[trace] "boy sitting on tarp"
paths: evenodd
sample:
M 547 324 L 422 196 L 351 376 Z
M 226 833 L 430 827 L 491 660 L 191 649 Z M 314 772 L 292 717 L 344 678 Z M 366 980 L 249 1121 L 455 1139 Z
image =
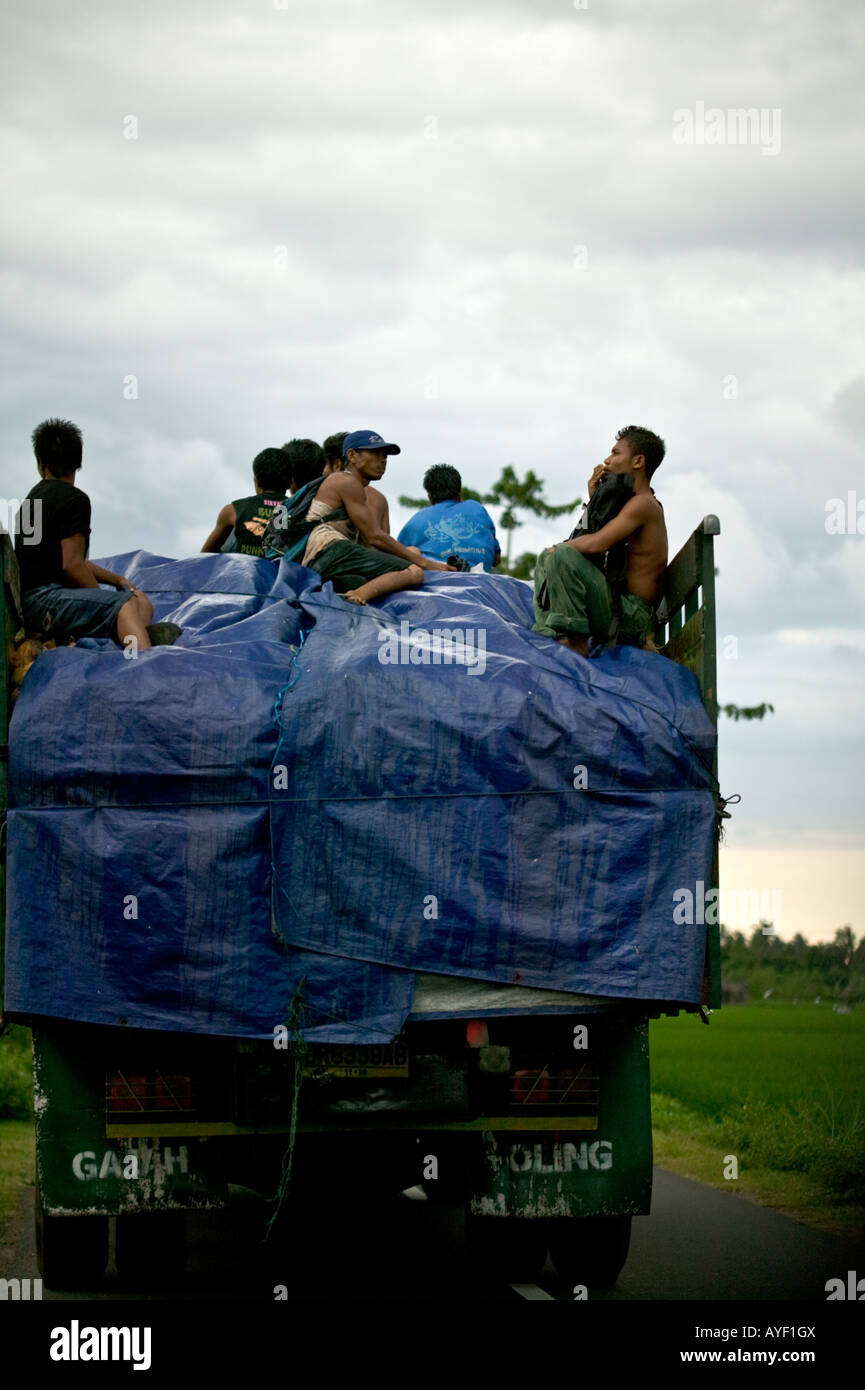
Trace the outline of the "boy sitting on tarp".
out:
M 202 553 L 217 553 L 225 551 L 261 558 L 264 554 L 262 542 L 268 523 L 289 492 L 293 493 L 325 469 L 325 457 L 321 448 L 314 440 L 294 439 L 279 448 L 266 448 L 255 457 L 252 464 L 255 491 L 254 495 L 229 502 L 219 512 L 215 526 L 202 546 Z
M 43 421 L 33 432 L 32 439 L 40 480 L 30 491 L 17 517 L 15 545 L 21 588 L 22 613 L 28 633 L 60 641 L 81 637 L 108 637 L 134 651 L 174 642 L 182 630 L 175 624 L 163 623 L 148 626 L 154 612 L 150 600 L 124 577 L 107 570 L 88 560 L 91 514 L 90 498 L 75 483 L 82 462 L 83 443 L 80 429 L 70 421 L 53 418 Z M 102 587 L 110 584 L 114 592 Z
M 326 477 L 317 490 L 307 512 L 305 521 L 315 523 L 308 537 L 301 563 L 317 571 L 323 579 L 331 581 L 337 593 L 354 603 L 363 604 L 392 592 L 421 586 L 425 570 L 449 570 L 449 565 L 422 557 L 419 550 L 403 546 L 389 534 L 379 510 L 370 504 L 366 489 L 385 474 L 388 454 L 399 454 L 401 449 L 370 430 L 350 432 L 343 442 L 343 469 Z
M 619 431 L 609 457 L 595 469 L 589 482 L 589 513 L 599 486 L 611 503 L 610 511 L 618 511 L 600 529 L 583 531 L 540 554 L 535 571 L 534 631 L 551 636 L 587 657 L 589 635 L 601 644 L 612 640 L 623 644 L 643 646 L 651 640 L 668 552 L 664 513 L 648 483 L 666 454 L 663 440 L 646 428 L 630 426 Z

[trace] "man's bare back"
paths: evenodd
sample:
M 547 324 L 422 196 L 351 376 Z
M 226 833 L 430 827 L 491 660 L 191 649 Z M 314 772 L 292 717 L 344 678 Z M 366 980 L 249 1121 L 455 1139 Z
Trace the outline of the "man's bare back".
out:
M 668 551 L 668 541 L 663 508 L 653 495 L 643 498 L 646 518 L 639 527 L 627 538 L 628 562 L 625 579 L 627 590 L 655 605 L 661 600 L 661 581 L 667 565 Z

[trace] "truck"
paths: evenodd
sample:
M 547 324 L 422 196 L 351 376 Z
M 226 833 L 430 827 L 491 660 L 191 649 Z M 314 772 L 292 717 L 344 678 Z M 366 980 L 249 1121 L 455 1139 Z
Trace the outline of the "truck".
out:
M 6 1020 L 32 1028 L 36 1146 L 36 1231 L 40 1273 L 48 1288 L 97 1288 L 107 1269 L 109 1220 L 114 1220 L 117 1273 L 134 1283 L 184 1268 L 187 1214 L 226 1207 L 231 1183 L 285 1199 L 287 1213 L 336 1175 L 350 1173 L 360 1193 L 421 1190 L 428 1198 L 463 1205 L 469 1242 L 479 1261 L 510 1281 L 535 1280 L 549 1255 L 561 1279 L 582 1290 L 613 1285 L 627 1258 L 633 1216 L 650 1213 L 652 1188 L 649 1020 L 662 1014 L 708 1017 L 720 1004 L 719 928 L 698 918 L 703 964 L 699 998 L 618 997 L 434 969 L 416 969 L 409 1013 L 392 1037 L 379 1028 L 374 1041 L 340 1040 L 338 1031 L 322 1042 L 304 1025 L 303 992 L 269 1036 L 144 1026 L 121 1017 L 113 1026 L 86 1016 L 42 1012 L 15 941 L 21 897 L 5 894 L 1 934 L 7 938 Z M 714 537 L 721 531 L 716 517 L 707 515 L 667 567 L 651 662 L 675 662 L 692 673 L 713 730 L 717 722 Z M 4 535 L 2 621 L 7 655 L 22 636 L 14 550 Z M 718 833 L 724 805 L 719 797 L 703 889 L 718 887 Z M 15 753 L 9 661 L 0 712 Z M 3 745 L 0 795 L 7 808 L 7 745 Z

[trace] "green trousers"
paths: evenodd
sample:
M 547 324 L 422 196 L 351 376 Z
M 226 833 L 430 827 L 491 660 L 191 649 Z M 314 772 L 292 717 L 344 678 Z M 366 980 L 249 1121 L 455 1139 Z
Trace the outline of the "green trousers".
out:
M 605 577 L 587 556 L 569 546 L 559 544 L 551 551 L 541 553 L 536 564 L 534 583 L 534 631 L 556 638 L 571 633 L 591 636 L 600 643 L 608 642 L 615 610 L 613 594 Z M 650 602 L 626 592 L 619 595 L 620 614 L 616 642 L 641 646 L 654 627 L 654 611 Z
M 357 543 L 337 540 L 320 551 L 310 563 L 309 567 L 317 571 L 325 581 L 330 580 L 336 593 L 345 593 L 385 574 L 409 568 L 413 562 Z

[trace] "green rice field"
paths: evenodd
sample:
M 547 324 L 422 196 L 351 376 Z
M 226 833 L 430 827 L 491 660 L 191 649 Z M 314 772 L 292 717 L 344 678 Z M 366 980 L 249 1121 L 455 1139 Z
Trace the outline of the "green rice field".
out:
M 830 1004 L 788 1005 L 769 1002 L 723 1009 L 713 1014 L 707 1028 L 694 1016 L 656 1019 L 649 1025 L 654 1125 L 658 1129 L 691 1133 L 718 1153 L 737 1155 L 742 1178 L 751 1169 L 770 1169 L 789 1174 L 805 1174 L 834 1202 L 865 1202 L 865 1010 L 836 1014 Z

